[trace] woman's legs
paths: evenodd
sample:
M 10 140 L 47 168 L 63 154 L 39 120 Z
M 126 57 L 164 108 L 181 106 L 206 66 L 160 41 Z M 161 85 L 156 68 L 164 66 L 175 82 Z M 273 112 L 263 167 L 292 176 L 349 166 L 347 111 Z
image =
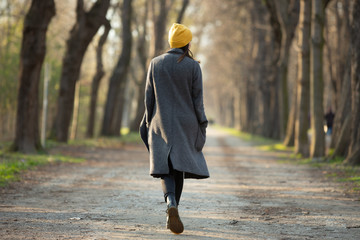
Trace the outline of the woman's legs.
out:
M 179 171 L 174 170 L 175 188 L 175 197 L 177 204 L 178 206 L 179 204 L 183 188 L 184 178 L 184 173 Z
M 164 193 L 164 197 L 168 204 L 172 202 L 172 197 L 175 197 L 175 206 L 179 205 L 180 200 L 182 192 L 184 179 L 184 175 L 183 172 L 175 171 L 177 170 L 173 170 L 169 172 L 171 173 L 167 175 L 166 175 L 161 178 L 162 188 Z
M 164 194 L 165 201 L 167 202 L 167 228 L 171 230 L 174 233 L 179 234 L 183 232 L 184 228 L 179 215 L 177 207 L 180 201 L 181 193 L 182 193 L 184 177 L 184 173 L 174 170 L 172 167 L 170 160 L 169 161 L 169 166 L 170 170 L 169 174 L 165 175 L 161 178 L 162 187 Z
M 173 169 L 170 159 L 169 160 L 169 165 L 170 171 L 168 175 L 164 175 L 161 179 L 162 187 L 164 195 L 165 200 L 169 205 L 169 200 L 171 203 L 172 199 L 171 200 L 173 194 L 175 197 L 175 202 L 176 200 L 175 206 L 178 206 L 179 204 L 183 188 L 184 178 L 184 173 Z
M 168 175 L 163 176 L 161 179 L 162 187 L 164 195 L 165 200 L 167 203 L 168 207 L 171 206 L 175 206 L 176 208 L 178 204 L 177 203 L 175 196 L 176 184 L 175 179 L 173 175 L 168 174 Z

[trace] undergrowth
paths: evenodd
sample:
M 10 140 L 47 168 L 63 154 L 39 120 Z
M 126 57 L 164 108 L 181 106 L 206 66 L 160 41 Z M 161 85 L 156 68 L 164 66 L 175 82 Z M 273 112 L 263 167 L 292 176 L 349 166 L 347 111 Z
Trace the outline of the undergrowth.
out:
M 49 155 L 44 153 L 32 154 L 26 154 L 10 152 L 5 150 L 0 150 L 0 187 L 6 186 L 10 182 L 19 180 L 20 176 L 19 173 L 25 170 L 32 169 L 37 166 L 57 162 L 65 162 L 78 163 L 84 161 L 84 159 L 67 156 L 59 155 Z
M 120 137 L 102 137 L 91 139 L 78 139 L 69 141 L 68 144 L 58 142 L 51 140 L 47 140 L 45 151 L 40 151 L 35 154 L 25 154 L 9 151 L 12 142 L 0 142 L 0 187 L 4 187 L 10 182 L 19 180 L 21 171 L 30 170 L 38 166 L 58 162 L 63 162 L 76 163 L 84 161 L 86 159 L 62 155 L 51 155 L 46 153 L 46 150 L 57 147 L 69 145 L 74 146 L 96 147 L 113 148 L 120 147 L 128 143 L 140 143 L 141 139 L 138 133 L 129 131 L 128 129 L 122 129 Z

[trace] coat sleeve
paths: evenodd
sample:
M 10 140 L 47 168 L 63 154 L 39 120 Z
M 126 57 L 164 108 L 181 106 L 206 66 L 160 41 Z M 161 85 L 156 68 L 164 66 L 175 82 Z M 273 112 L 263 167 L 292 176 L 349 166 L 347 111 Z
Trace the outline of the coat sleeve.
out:
M 146 80 L 145 91 L 145 98 L 144 102 L 145 106 L 145 121 L 147 128 L 149 127 L 152 117 L 154 108 L 155 100 L 154 88 L 153 83 L 153 63 L 151 62 L 149 66 L 149 67 Z
M 152 71 L 152 62 L 149 67 L 146 80 L 145 91 L 145 97 L 144 101 L 145 107 L 145 112 L 141 122 L 140 125 L 139 132 L 140 130 L 140 135 L 144 143 L 148 150 L 149 152 L 148 137 L 148 132 L 154 106 L 155 99 L 153 86 Z
M 199 123 L 201 127 L 206 128 L 208 123 L 208 121 L 205 114 L 203 100 L 203 87 L 202 74 L 201 69 L 198 63 L 197 62 L 194 71 L 192 89 L 192 98 L 196 115 Z

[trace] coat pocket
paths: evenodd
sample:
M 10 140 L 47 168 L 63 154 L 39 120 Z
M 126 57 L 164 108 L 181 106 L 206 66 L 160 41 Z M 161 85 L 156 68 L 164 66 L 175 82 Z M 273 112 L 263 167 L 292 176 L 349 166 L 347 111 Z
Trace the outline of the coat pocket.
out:
M 200 152 L 203 148 L 206 140 L 206 128 L 199 127 L 201 126 L 199 125 L 196 139 L 195 144 L 195 149 Z

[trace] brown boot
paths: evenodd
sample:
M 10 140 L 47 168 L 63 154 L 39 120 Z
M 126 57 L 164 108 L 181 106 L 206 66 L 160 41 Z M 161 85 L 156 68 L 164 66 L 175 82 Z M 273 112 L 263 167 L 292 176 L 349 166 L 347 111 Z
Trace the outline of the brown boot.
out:
M 179 215 L 177 207 L 173 206 L 169 206 L 169 207 L 167 211 L 167 225 L 166 223 L 167 229 L 170 229 L 173 233 L 178 234 L 182 233 L 184 231 L 184 227 Z

